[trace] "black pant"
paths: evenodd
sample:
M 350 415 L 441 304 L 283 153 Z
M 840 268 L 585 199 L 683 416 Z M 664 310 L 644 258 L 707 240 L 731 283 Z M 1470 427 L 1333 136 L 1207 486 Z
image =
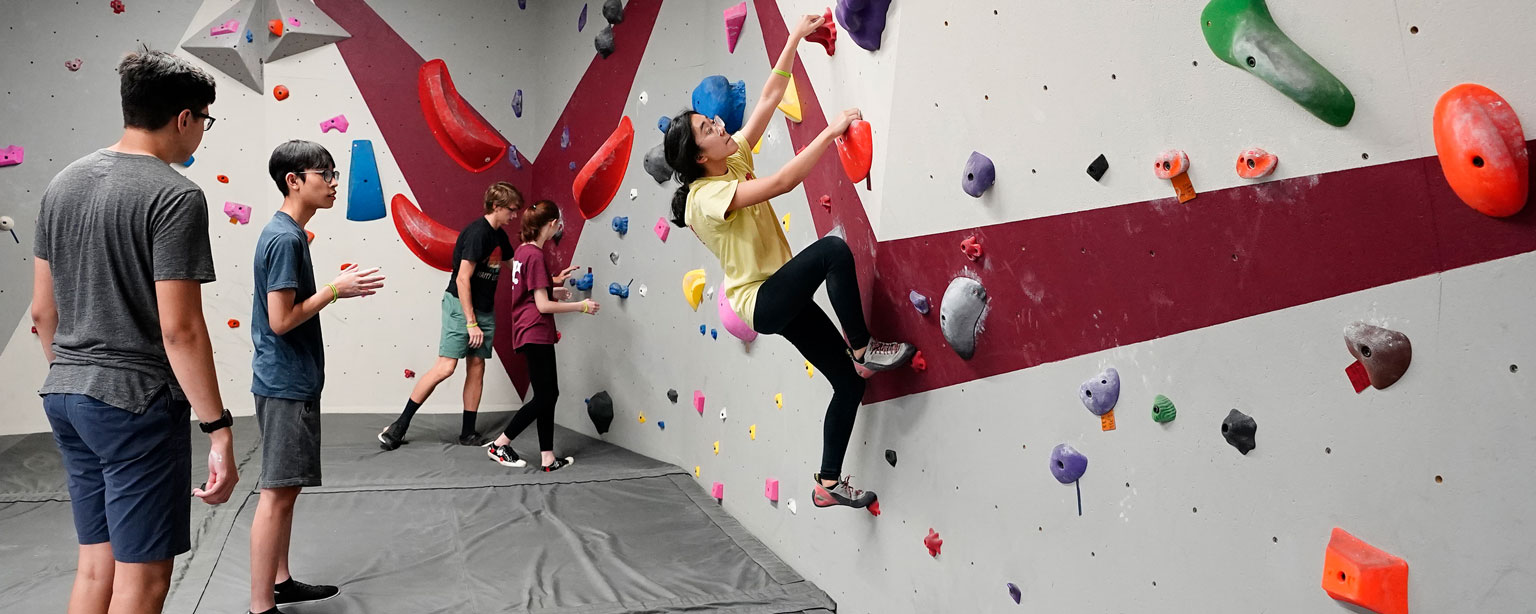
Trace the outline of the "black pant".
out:
M 554 347 L 550 344 L 526 344 L 515 350 L 524 354 L 530 374 L 532 396 L 512 418 L 504 432 L 509 439 L 514 439 L 531 423 L 537 422 L 538 437 L 541 451 L 553 451 L 554 412 L 559 394 Z
M 781 335 L 793 344 L 811 364 L 831 382 L 834 390 L 824 421 L 823 448 L 821 475 L 829 479 L 839 477 L 865 387 L 865 380 L 855 371 L 848 352 L 849 347 L 862 348 L 868 344 L 869 338 L 863 315 L 853 256 L 845 240 L 830 235 L 815 242 L 782 266 L 759 287 L 753 321 L 758 333 Z M 824 281 L 827 287 L 829 298 L 847 336 L 848 344 L 824 312 L 813 301 L 814 294 Z

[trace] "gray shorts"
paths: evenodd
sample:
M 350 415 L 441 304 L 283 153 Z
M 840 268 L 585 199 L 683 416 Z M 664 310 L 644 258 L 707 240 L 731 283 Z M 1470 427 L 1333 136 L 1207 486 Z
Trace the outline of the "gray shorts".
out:
M 255 411 L 262 439 L 262 469 L 257 486 L 262 489 L 301 486 L 321 486 L 321 425 L 319 400 L 301 401 L 255 395 Z

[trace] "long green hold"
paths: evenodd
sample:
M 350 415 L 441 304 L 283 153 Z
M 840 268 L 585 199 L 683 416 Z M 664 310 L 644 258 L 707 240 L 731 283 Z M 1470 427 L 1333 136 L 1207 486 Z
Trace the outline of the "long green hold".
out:
M 1343 127 L 1351 121 L 1356 102 L 1346 86 L 1284 34 L 1275 23 L 1264 0 L 1211 0 L 1201 13 L 1202 30 L 1208 45 L 1216 56 L 1227 63 L 1249 72 L 1267 83 L 1323 121 L 1334 126 Z

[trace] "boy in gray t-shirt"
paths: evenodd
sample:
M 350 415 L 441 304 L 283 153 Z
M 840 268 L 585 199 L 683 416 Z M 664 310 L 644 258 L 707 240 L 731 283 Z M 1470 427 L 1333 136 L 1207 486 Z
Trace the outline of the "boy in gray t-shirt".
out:
M 188 159 L 214 121 L 207 113 L 216 93 L 211 77 L 172 54 L 145 50 L 128 55 L 119 65 L 124 131 L 119 142 L 79 159 L 60 172 L 45 190 L 36 227 L 32 317 L 51 366 L 40 395 L 66 470 L 79 548 L 78 569 L 69 607 L 70 612 L 160 611 L 167 593 L 174 556 L 189 551 L 190 492 L 212 505 L 228 500 L 238 478 L 233 464 L 231 422 L 219 395 L 210 342 L 201 306 L 201 283 L 214 280 L 206 202 L 199 188 L 167 165 Z M 203 488 L 191 489 L 189 412 L 195 412 L 211 440 L 209 474 Z
M 347 267 L 334 281 L 317 289 L 305 227 L 316 211 L 333 207 L 339 175 L 332 156 L 325 148 L 313 142 L 293 140 L 276 147 L 269 161 L 269 172 L 285 200 L 261 233 L 255 248 L 251 333 L 253 344 L 252 389 L 263 448 L 259 499 L 251 530 L 251 613 L 280 614 L 280 605 L 329 599 L 340 592 L 337 586 L 304 584 L 288 576 L 288 554 L 294 504 L 303 486 L 321 486 L 321 444 L 320 399 L 324 381 L 324 350 L 318 313 L 337 299 L 372 295 L 382 286 L 383 276 L 355 265 Z

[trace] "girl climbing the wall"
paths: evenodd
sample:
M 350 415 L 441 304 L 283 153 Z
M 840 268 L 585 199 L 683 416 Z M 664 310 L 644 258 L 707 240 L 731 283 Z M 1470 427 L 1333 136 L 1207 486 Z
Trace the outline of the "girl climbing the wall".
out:
M 798 43 L 822 24 L 822 16 L 806 15 L 791 34 L 755 107 L 740 131 L 730 135 L 721 120 L 686 110 L 672 119 L 663 141 L 666 159 L 681 184 L 672 201 L 672 222 L 679 227 L 689 227 L 718 259 L 725 273 L 724 291 L 733 311 L 758 333 L 783 335 L 831 382 L 834 390 L 824 421 L 822 468 L 815 477 L 812 499 L 817 507 L 843 505 L 863 509 L 876 501 L 876 493 L 867 491 L 855 499 L 837 491 L 841 470 L 868 374 L 897 368 L 909 361 L 915 349 L 907 343 L 873 341 L 865 325 L 853 255 L 843 238 L 825 236 L 796 255 L 792 253 L 769 199 L 788 193 L 803 181 L 828 147 L 861 113 L 852 108 L 831 119 L 829 126 L 777 173 L 761 178 L 755 177 L 751 145 L 759 141 L 788 85 Z M 846 341 L 812 297 L 823 283 L 846 336 Z
M 560 284 L 576 267 L 567 268 L 557 279 L 551 276 L 545 261 L 544 244 L 562 229 L 558 208 L 552 201 L 540 200 L 521 215 L 521 245 L 515 249 L 512 266 L 513 301 L 511 325 L 514 349 L 525 356 L 531 380 L 532 396 L 513 417 L 504 431 L 488 449 L 489 458 L 505 466 L 522 468 L 526 464 L 511 447 L 510 442 L 529 425 L 536 422 L 543 471 L 555 471 L 575 462 L 571 457 L 557 458 L 553 451 L 554 412 L 559 393 L 557 381 L 554 346 L 557 336 L 553 314 L 575 312 L 596 315 L 600 304 L 588 299 L 573 303 L 557 302 L 569 298 L 570 292 Z

